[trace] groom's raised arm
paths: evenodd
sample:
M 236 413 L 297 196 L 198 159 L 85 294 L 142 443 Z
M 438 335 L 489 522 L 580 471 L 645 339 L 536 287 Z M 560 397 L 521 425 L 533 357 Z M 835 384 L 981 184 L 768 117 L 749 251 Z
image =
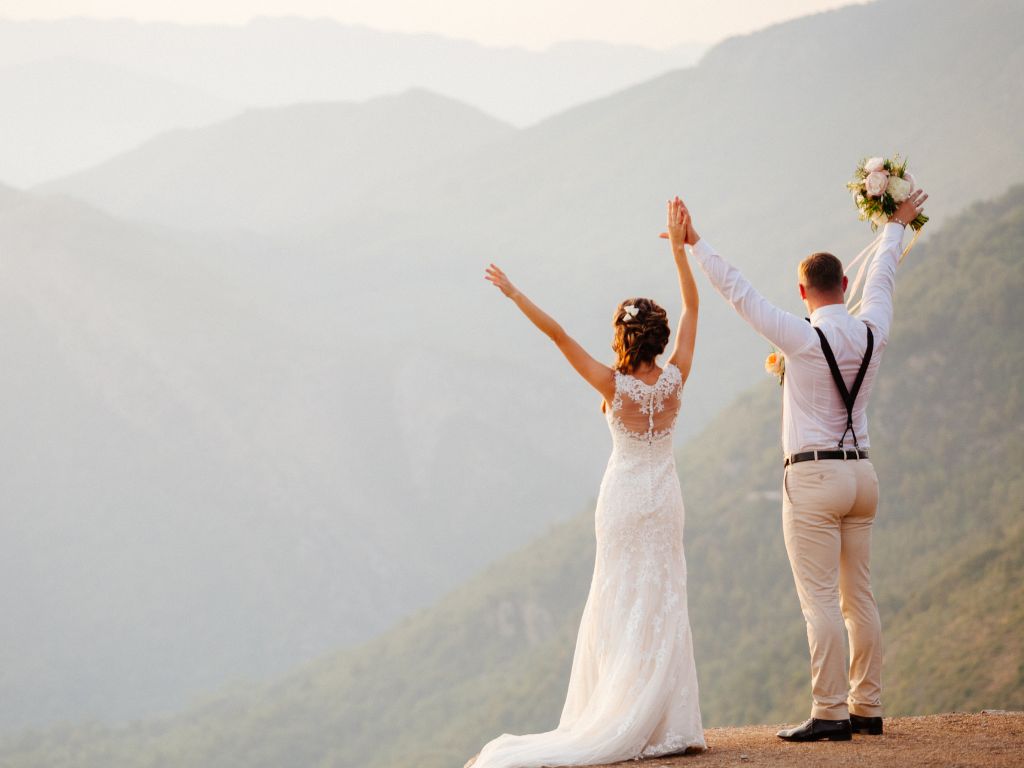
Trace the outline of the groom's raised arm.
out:
M 749 282 L 738 269 L 723 259 L 706 240 L 700 239 L 693 245 L 693 253 L 699 265 L 715 288 L 756 331 L 785 354 L 796 354 L 807 346 L 816 342 L 817 338 L 810 324 L 794 315 L 779 308 L 762 296 Z
M 863 293 L 861 309 L 857 316 L 869 324 L 884 342 L 888 338 L 893 317 L 893 297 L 895 286 L 895 275 L 899 261 L 905 227 L 920 214 L 929 195 L 919 188 L 901 203 L 883 230 L 881 243 L 869 267 Z
M 904 232 L 904 225 L 891 222 L 885 225 L 880 246 L 869 267 L 864 287 L 862 305 L 857 316 L 870 324 L 876 334 L 880 336 L 881 342 L 888 339 L 894 312 L 893 297 L 895 286 L 895 278 Z

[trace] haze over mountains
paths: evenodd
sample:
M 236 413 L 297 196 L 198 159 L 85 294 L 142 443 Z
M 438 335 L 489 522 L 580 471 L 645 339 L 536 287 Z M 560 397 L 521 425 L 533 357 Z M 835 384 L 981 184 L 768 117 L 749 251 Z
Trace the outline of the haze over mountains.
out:
M 566 42 L 541 51 L 489 47 L 441 36 L 388 33 L 323 19 L 259 18 L 247 24 L 193 26 L 113 20 L 71 19 L 53 22 L 0 21 L 0 98 L 5 118 L 0 125 L 0 180 L 19 186 L 32 185 L 104 160 L 164 131 L 215 122 L 245 108 L 341 100 L 362 100 L 420 87 L 467 102 L 504 121 L 524 126 L 564 109 L 696 61 L 706 46 L 687 43 L 666 51 L 598 43 Z
M 10 358 L 0 389 L 4 401 L 5 465 L 14 479 L 0 524 L 0 559 L 17 589 L 0 593 L 7 622 L 1 631 L 0 728 L 84 719 L 123 720 L 172 709 L 229 681 L 276 675 L 334 649 L 367 640 L 543 530 L 589 505 L 609 447 L 596 398 L 479 275 L 492 259 L 597 354 L 607 351 L 611 308 L 626 295 L 651 294 L 676 311 L 674 279 L 660 231 L 665 197 L 686 194 L 700 230 L 783 305 L 797 309 L 791 271 L 802 254 L 825 246 L 847 258 L 871 238 L 842 186 L 862 154 L 908 151 L 935 221 L 1024 178 L 1019 126 L 1024 111 L 1020 3 L 887 0 L 792 22 L 716 46 L 696 68 L 676 71 L 520 130 L 446 97 L 419 89 L 370 101 L 266 107 L 203 128 L 169 133 L 104 163 L 26 193 L 0 188 L 0 324 Z M 713 297 L 704 301 L 696 373 L 687 388 L 684 430 L 691 436 L 760 375 L 765 347 Z M 124 67 L 150 60 L 195 68 L 218 98 L 230 74 L 201 55 L 225 45 L 213 31 L 209 48 L 152 44 L 158 29 L 126 24 Z M 26 53 L 34 28 L 0 24 L 0 57 Z M 901 91 L 892 91 L 894 59 L 913 71 Z M 70 21 L 64 31 L 75 40 L 92 38 Z M 284 69 L 274 87 L 305 80 Z
M 527 489 L 516 489 L 508 474 L 523 466 L 529 439 L 498 418 L 493 400 L 467 405 L 461 426 L 459 405 L 445 400 L 441 363 L 411 349 L 399 358 L 372 338 L 375 324 L 404 324 L 399 313 L 367 311 L 353 288 L 328 276 L 318 288 L 340 297 L 300 313 L 290 283 L 272 292 L 265 283 L 288 271 L 287 256 L 257 244 L 185 237 L 112 220 L 77 202 L 12 193 L 0 208 L 4 347 L 9 367 L 2 390 L 18 407 L 4 410 L 3 458 L 10 463 L 2 522 L 4 568 L 16 588 L 0 593 L 9 620 L 0 631 L 4 674 L 0 720 L 6 728 L 84 715 L 121 718 L 170 705 L 227 681 L 273 673 L 331 647 L 363 640 L 472 572 L 509 545 L 503 540 L 470 547 L 483 522 L 515 542 L 558 513 L 577 493 L 572 486 L 527 506 Z M 486 507 L 485 493 L 500 489 L 517 515 L 461 526 Z M 564 468 L 571 461 L 542 446 L 528 454 Z M 508 370 L 494 397 L 507 396 L 524 374 Z M 449 371 L 462 371 L 473 362 L 472 354 L 447 356 Z M 424 417 L 416 418 L 425 396 L 440 400 Z M 457 482 L 470 467 L 476 476 L 469 488 Z M 536 406 L 554 422 L 558 405 Z M 489 442 L 476 458 L 465 447 Z M 458 444 L 452 455 L 432 451 Z M 443 434 L 430 427 L 450 421 Z
M 360 104 L 341 102 L 304 104 L 283 108 L 253 110 L 208 128 L 168 133 L 104 164 L 99 171 L 87 171 L 69 180 L 45 185 L 42 190 L 68 192 L 126 217 L 154 219 L 145 212 L 159 212 L 158 222 L 171 226 L 201 230 L 239 230 L 267 235 L 315 231 L 342 212 L 357 212 L 372 200 L 379 207 L 397 203 L 393 195 L 407 196 L 410 186 L 446 172 L 446 166 L 462 155 L 493 144 L 514 133 L 514 129 L 465 104 L 417 89 L 397 96 L 380 97 Z
M 0 67 L 0 102 L 3 106 L 3 119 L 0 123 L 0 179 L 18 185 L 29 185 L 92 166 L 174 127 L 188 128 L 220 121 L 241 109 L 239 104 L 214 96 L 198 87 L 183 85 L 104 61 L 63 56 Z

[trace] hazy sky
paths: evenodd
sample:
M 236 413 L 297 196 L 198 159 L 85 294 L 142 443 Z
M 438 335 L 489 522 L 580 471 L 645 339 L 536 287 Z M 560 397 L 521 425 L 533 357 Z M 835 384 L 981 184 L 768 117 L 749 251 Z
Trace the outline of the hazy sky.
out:
M 74 16 L 135 18 L 141 20 L 167 20 L 188 23 L 243 22 L 254 16 L 269 15 L 321 16 L 387 30 L 436 33 L 493 44 L 538 47 L 563 39 L 592 39 L 663 47 L 687 41 L 713 42 L 730 35 L 748 32 L 778 21 L 850 4 L 849 0 L 631 0 L 446 0 L 217 0 L 0 0 L 0 17 L 49 19 Z

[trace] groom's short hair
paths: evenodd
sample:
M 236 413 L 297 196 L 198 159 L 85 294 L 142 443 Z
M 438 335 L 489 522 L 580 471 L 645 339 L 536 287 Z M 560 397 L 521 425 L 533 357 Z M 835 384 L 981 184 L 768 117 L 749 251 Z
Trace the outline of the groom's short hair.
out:
M 844 275 L 844 269 L 840 260 L 831 253 L 823 252 L 818 252 L 810 255 L 801 262 L 799 269 L 800 280 L 806 288 L 811 288 L 819 292 L 829 292 L 842 289 L 842 279 Z

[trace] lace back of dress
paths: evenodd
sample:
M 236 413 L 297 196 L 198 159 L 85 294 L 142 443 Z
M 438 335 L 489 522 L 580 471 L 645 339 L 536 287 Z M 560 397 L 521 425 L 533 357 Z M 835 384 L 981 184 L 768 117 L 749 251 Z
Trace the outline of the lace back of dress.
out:
M 612 405 L 612 415 L 617 426 L 633 437 L 640 439 L 655 439 L 671 433 L 679 413 L 682 388 L 681 374 L 674 365 L 668 364 L 657 381 L 650 385 L 628 374 L 617 373 L 615 396 Z

